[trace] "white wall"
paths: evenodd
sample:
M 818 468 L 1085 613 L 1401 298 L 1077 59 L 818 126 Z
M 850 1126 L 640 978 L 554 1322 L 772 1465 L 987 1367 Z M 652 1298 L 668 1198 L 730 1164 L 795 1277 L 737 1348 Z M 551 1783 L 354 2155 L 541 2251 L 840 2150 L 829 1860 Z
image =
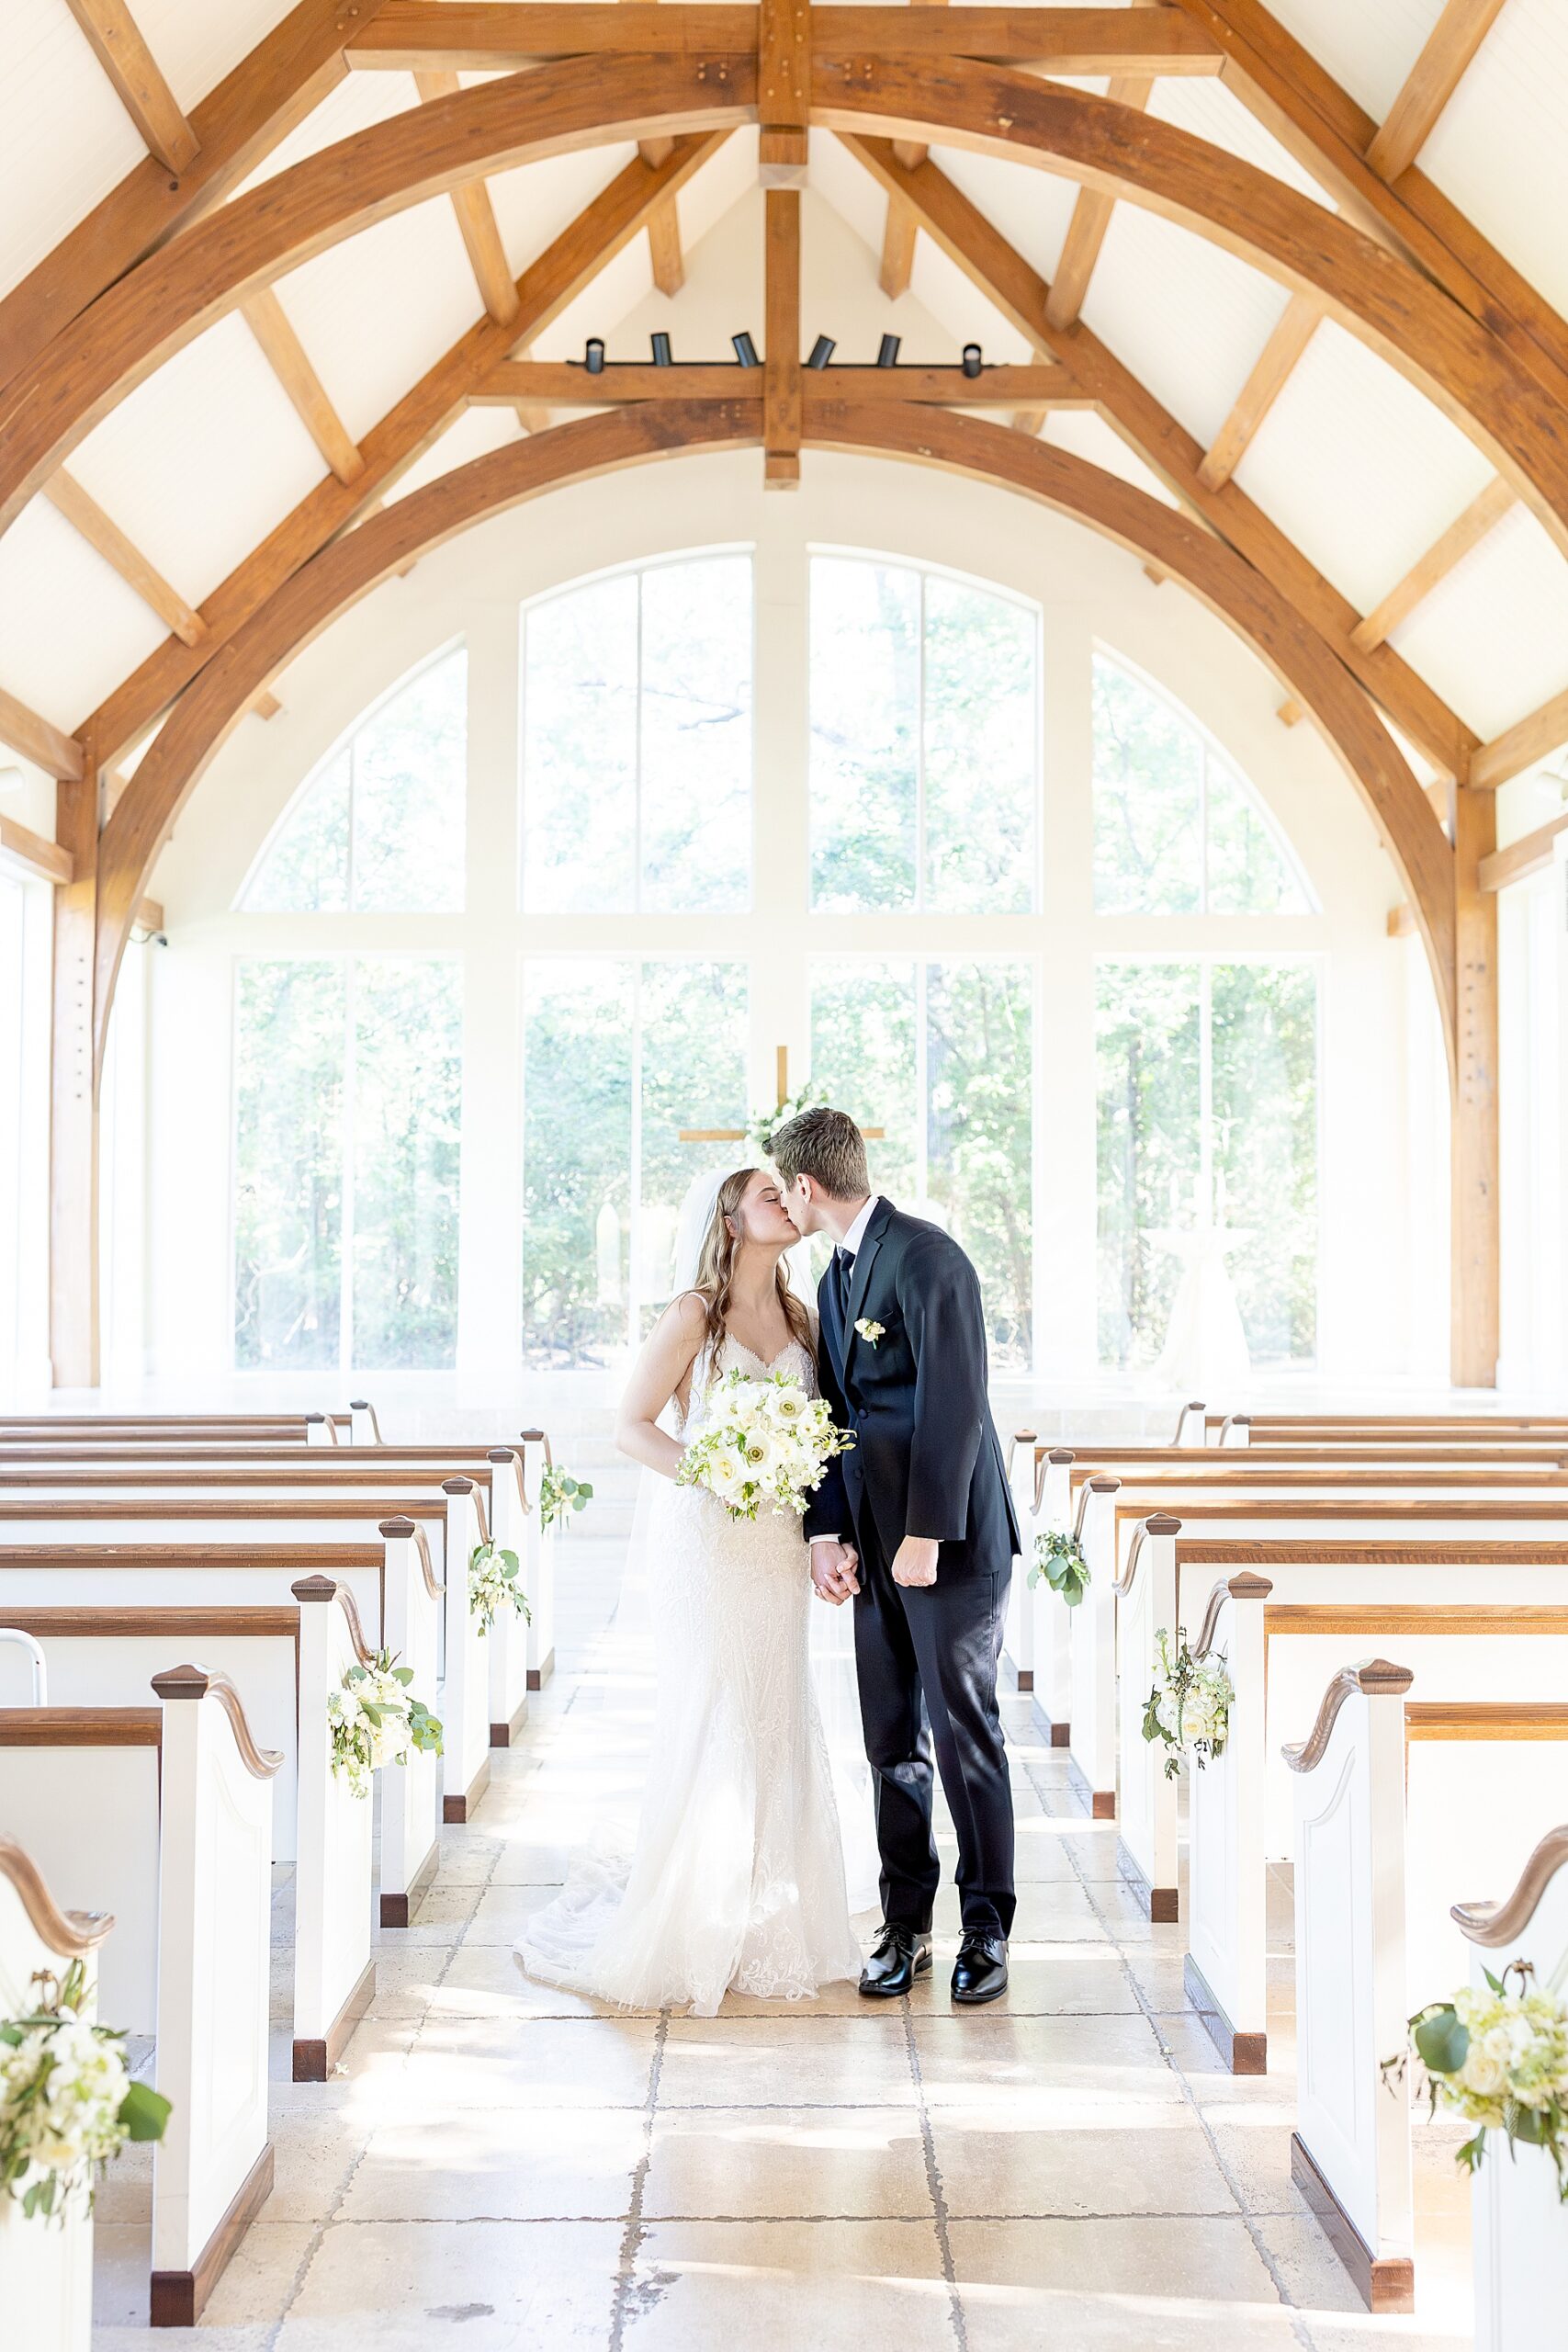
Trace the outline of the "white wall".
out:
M 807 938 L 805 605 L 807 550 L 815 544 L 862 547 L 947 565 L 1035 598 L 1043 611 L 1045 684 L 1043 885 L 1039 915 L 1000 919 L 859 918 L 856 946 L 1010 947 L 1043 957 L 1042 1049 L 1058 1114 L 1040 1173 L 1036 1231 L 1045 1260 L 1043 1360 L 1052 1385 L 1094 1374 L 1092 956 L 1111 950 L 1308 952 L 1322 957 L 1321 1372 L 1358 1379 L 1407 1368 L 1413 1320 L 1406 1262 L 1405 1004 L 1402 955 L 1383 928 L 1398 887 L 1351 788 L 1309 727 L 1279 725 L 1279 686 L 1228 631 L 1176 586 L 1154 587 L 1136 559 L 1007 494 L 893 463 L 807 452 L 799 493 L 764 495 L 754 453 L 700 456 L 575 488 L 481 526 L 378 591 L 299 657 L 282 682 L 283 715 L 243 722 L 191 799 L 151 886 L 164 906 L 170 945 L 151 959 L 148 1372 L 186 1382 L 229 1374 L 232 967 L 238 954 L 414 944 L 460 950 L 468 960 L 458 1398 L 479 1404 L 517 1385 L 520 1172 L 519 964 L 522 952 L 589 944 L 577 918 L 523 918 L 516 910 L 518 605 L 586 571 L 696 545 L 754 544 L 757 567 L 756 911 L 703 921 L 703 947 L 752 956 L 751 1080 L 755 1100 L 770 1099 L 774 1043 L 788 1039 L 796 1072 L 806 1069 L 807 1005 L 775 946 Z M 367 704 L 433 650 L 461 636 L 469 651 L 468 907 L 461 918 L 240 917 L 231 906 L 260 844 L 303 777 Z M 1298 851 L 1323 912 L 1296 918 L 1098 919 L 1092 913 L 1089 674 L 1096 640 L 1126 656 L 1190 709 L 1265 797 Z M 621 948 L 693 944 L 689 920 L 628 916 L 615 930 Z M 1441 1254 L 1417 1277 L 1425 1297 L 1447 1289 Z

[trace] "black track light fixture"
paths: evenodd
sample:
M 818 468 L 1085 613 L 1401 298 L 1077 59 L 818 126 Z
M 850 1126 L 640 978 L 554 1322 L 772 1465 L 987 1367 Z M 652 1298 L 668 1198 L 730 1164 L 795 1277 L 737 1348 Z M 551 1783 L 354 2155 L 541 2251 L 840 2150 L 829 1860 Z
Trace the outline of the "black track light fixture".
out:
M 881 338 L 876 366 L 880 368 L 886 369 L 897 367 L 901 342 L 900 336 L 886 332 Z
M 597 376 L 604 372 L 605 361 L 605 345 L 603 337 L 588 337 L 585 347 L 585 367 L 588 374 Z
M 739 366 L 744 368 L 757 368 L 761 364 L 752 337 L 747 331 L 733 334 L 730 339 Z
M 653 333 L 650 337 L 650 342 L 653 366 L 660 368 L 670 368 L 672 363 L 670 334 L 661 331 Z
M 828 368 L 836 346 L 834 339 L 820 334 L 816 338 L 807 363 L 807 368 L 818 371 Z
M 968 343 L 963 347 L 962 367 L 964 377 L 971 379 L 978 379 L 982 372 L 983 362 L 982 346 L 977 343 Z

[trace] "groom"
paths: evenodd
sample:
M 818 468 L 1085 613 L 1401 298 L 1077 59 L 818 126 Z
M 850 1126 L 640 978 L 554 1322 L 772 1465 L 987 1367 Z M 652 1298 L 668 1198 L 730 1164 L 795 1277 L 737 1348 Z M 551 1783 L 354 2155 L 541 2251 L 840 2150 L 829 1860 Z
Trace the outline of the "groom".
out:
M 847 1114 L 810 1108 L 774 1132 L 770 1146 L 787 1211 L 802 1234 L 827 1233 L 837 1246 L 819 1286 L 818 1383 L 838 1423 L 854 1430 L 855 1449 L 831 1463 L 806 1513 L 813 1583 L 821 1598 L 839 1604 L 853 1596 L 857 1675 L 868 1758 L 874 1775 L 884 1927 L 859 1984 L 868 1997 L 897 1997 L 931 1966 L 931 1926 L 940 1866 L 932 1832 L 932 1747 L 956 1831 L 963 1935 L 951 1988 L 956 2003 L 987 2003 L 1008 1987 L 1007 1939 L 1014 1913 L 1012 1805 L 996 1690 L 1005 1600 L 1020 1535 L 987 1397 L 986 1341 L 977 1274 L 964 1252 L 942 1230 L 871 1194 L 863 1138 Z

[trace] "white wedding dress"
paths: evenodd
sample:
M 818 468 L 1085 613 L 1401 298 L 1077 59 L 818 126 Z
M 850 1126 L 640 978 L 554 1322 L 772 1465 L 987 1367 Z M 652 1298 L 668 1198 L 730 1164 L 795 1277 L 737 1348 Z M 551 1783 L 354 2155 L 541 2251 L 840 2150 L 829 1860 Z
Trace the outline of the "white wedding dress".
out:
M 562 1894 L 530 1922 L 516 1950 L 528 1975 L 639 2008 L 687 2005 L 698 2016 L 716 2015 L 727 1990 L 783 2000 L 811 1997 L 824 1983 L 858 1975 L 863 1957 L 852 1927 L 832 1772 L 809 1660 L 809 1563 L 798 1517 L 782 1510 L 738 1522 L 711 1494 L 656 1479 L 647 1537 L 647 1584 L 657 1669 L 657 1703 L 636 1849 L 630 1861 L 586 1856 L 575 1863 Z M 793 1342 L 768 1366 L 730 1336 L 695 1363 L 679 1435 L 689 1439 L 703 1424 L 710 1385 L 728 1370 L 790 1373 L 815 1395 L 815 1366 L 808 1350 Z

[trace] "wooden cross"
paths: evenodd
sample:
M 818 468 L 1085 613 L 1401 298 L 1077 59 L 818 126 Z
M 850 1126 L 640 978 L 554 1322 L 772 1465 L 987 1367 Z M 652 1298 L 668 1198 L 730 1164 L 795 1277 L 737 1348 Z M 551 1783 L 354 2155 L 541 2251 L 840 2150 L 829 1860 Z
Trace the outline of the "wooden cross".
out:
M 688 1128 L 678 1131 L 678 1140 L 682 1143 L 731 1142 L 747 1140 L 750 1130 L 743 1128 Z M 777 1109 L 783 1110 L 789 1099 L 788 1070 L 788 1046 L 781 1044 L 776 1049 Z M 867 1140 L 883 1140 L 886 1131 L 881 1127 L 865 1127 L 862 1131 Z

